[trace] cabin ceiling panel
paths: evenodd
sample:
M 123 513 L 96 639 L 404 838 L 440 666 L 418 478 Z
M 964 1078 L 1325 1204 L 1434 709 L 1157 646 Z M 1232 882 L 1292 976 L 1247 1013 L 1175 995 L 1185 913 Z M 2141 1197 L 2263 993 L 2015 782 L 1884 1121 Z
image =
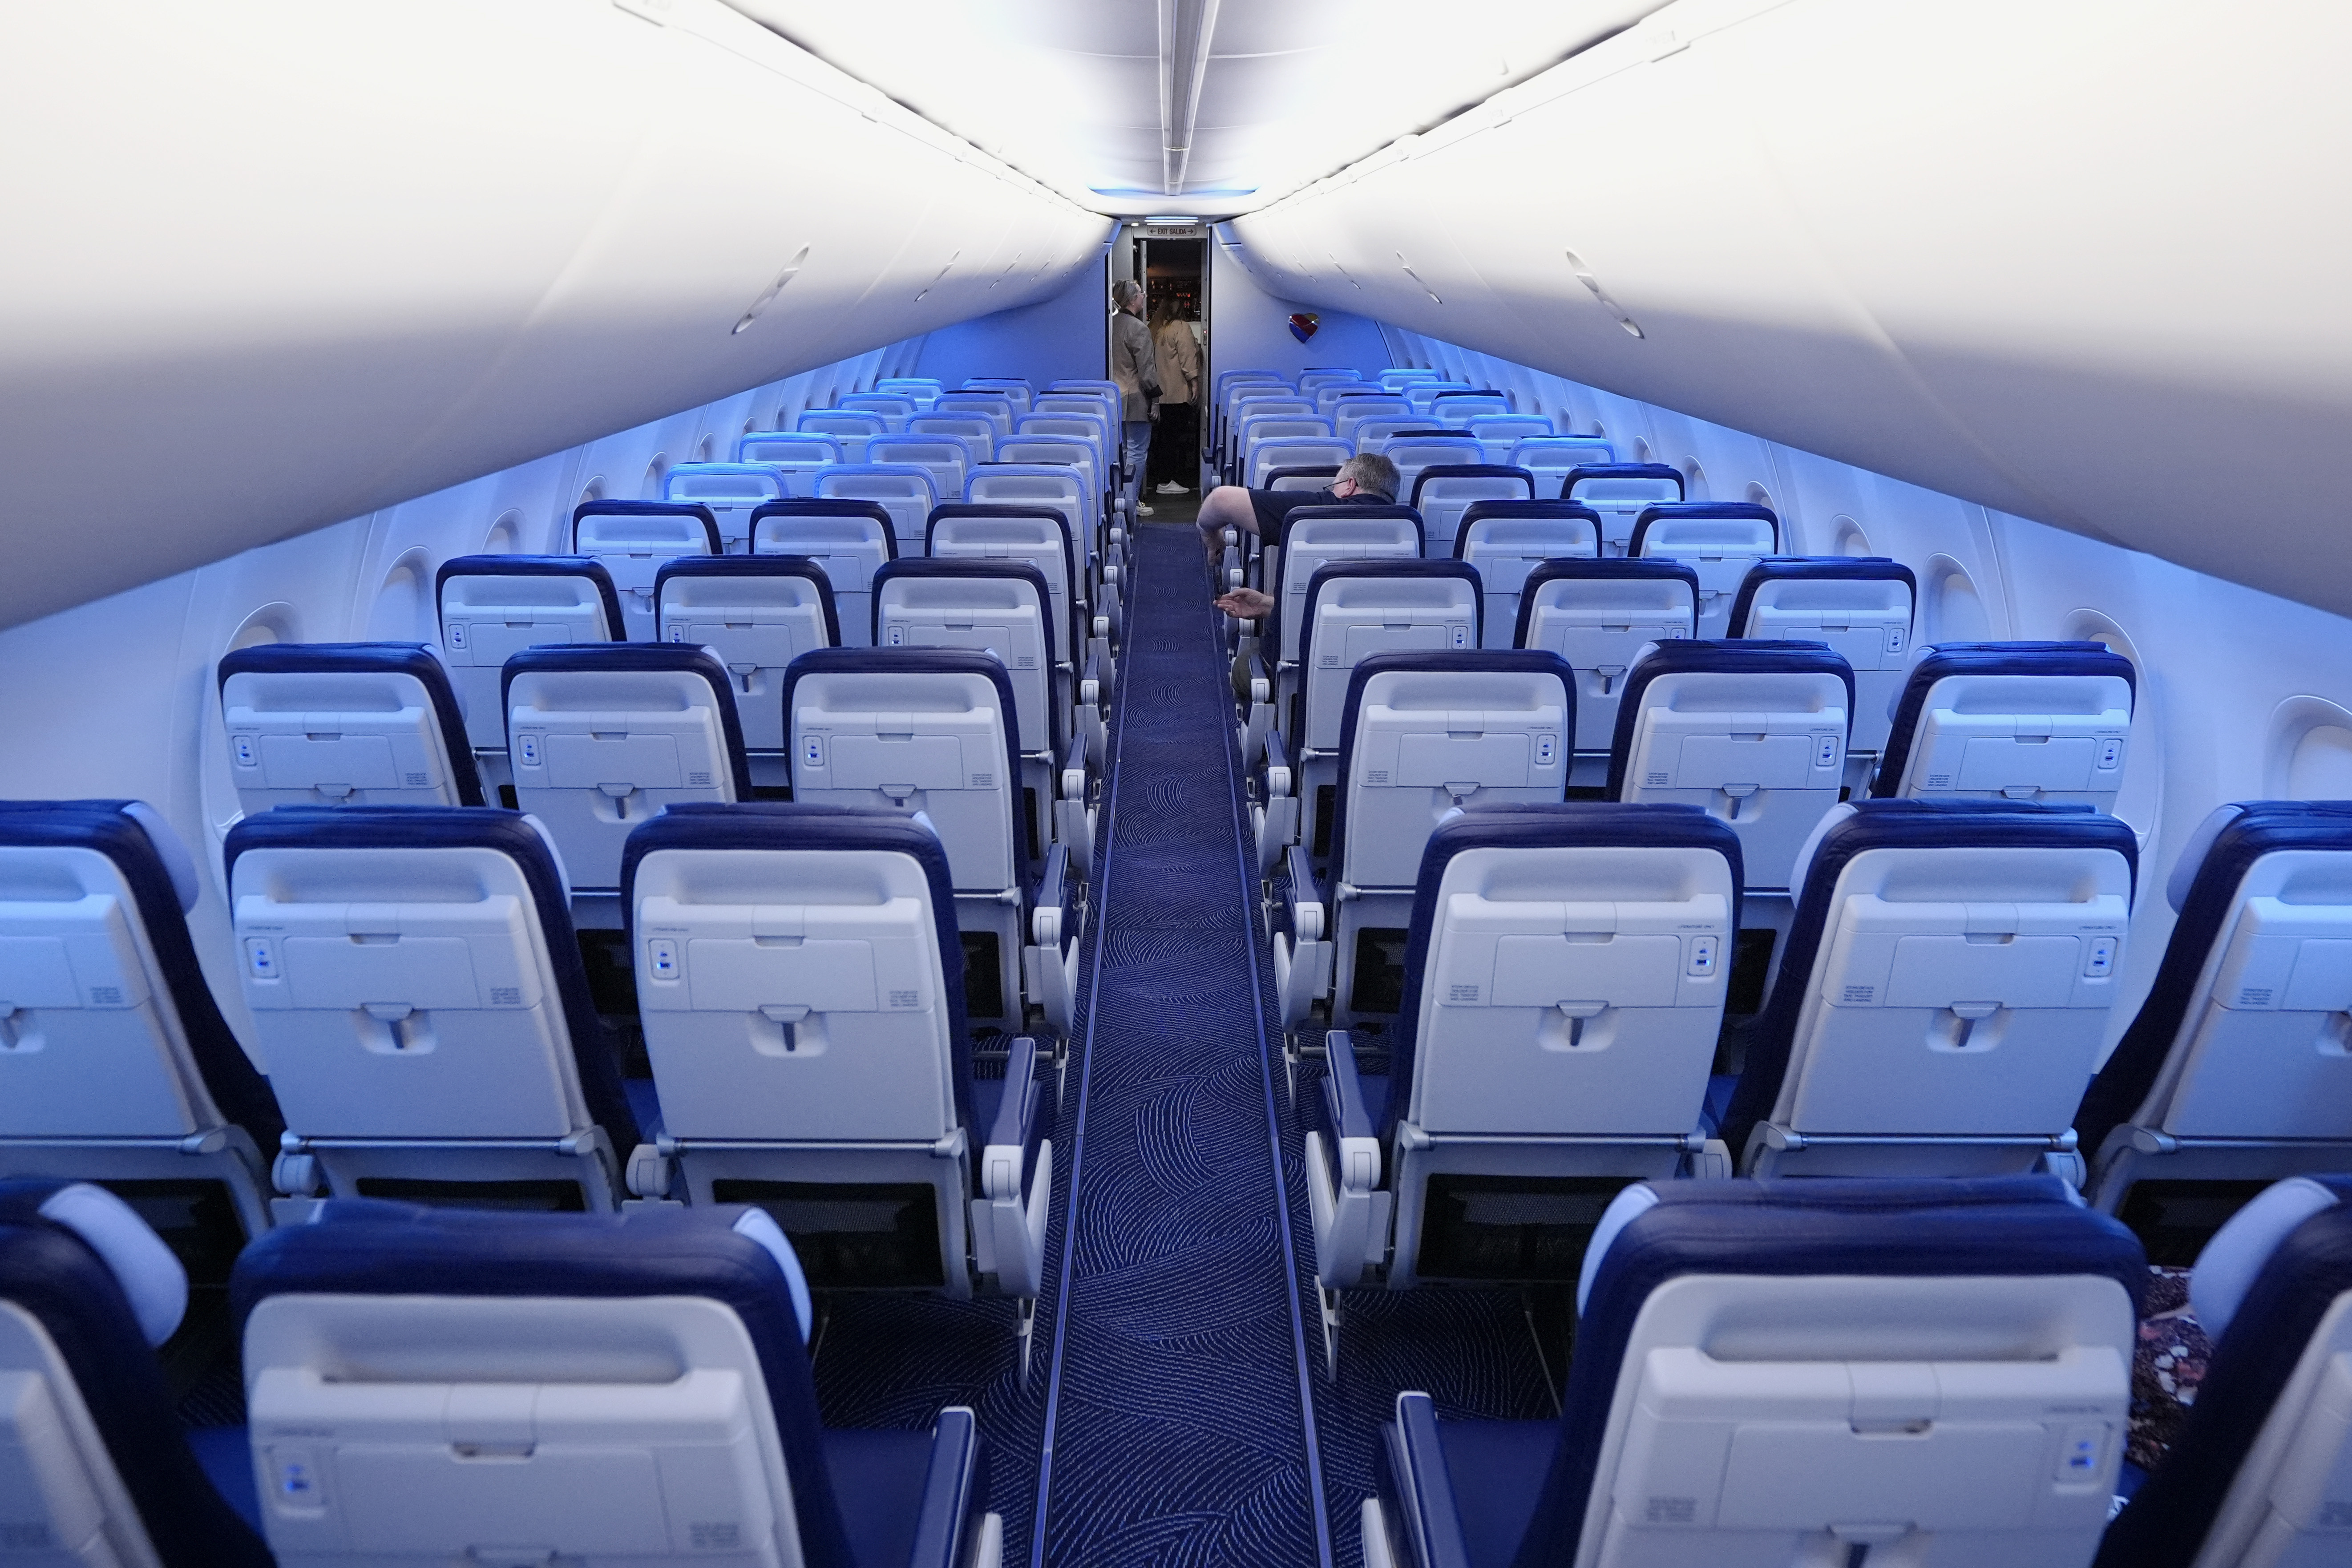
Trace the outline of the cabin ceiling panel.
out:
M 2227 27 L 2196 0 L 2092 0 L 2062 8 L 2009 0 L 1887 5 L 1870 0 L 1686 0 L 1474 111 L 1233 225 L 1227 234 L 1272 289 L 1303 301 L 1354 310 L 2333 610 L 2352 614 L 2352 558 L 2332 548 L 2352 471 L 2352 308 L 2339 264 L 2352 240 L 2352 204 L 2321 175 L 2352 157 L 2352 104 L 2333 79 L 2352 41 L 2352 11 L 2304 0 L 2233 10 Z M 2215 464 L 2259 453 L 2259 486 L 2216 483 Z
M 324 7 L 287 0 L 208 9 L 91 0 L 15 16 L 0 63 L 0 202 L 38 242 L 0 250 L 0 542 L 13 568 L 0 585 L 0 626 L 22 621 L 969 317 L 1047 296 L 1101 250 L 1107 223 L 710 0 L 674 0 L 651 21 L 623 5 L 424 0 L 398 7 Z M 101 484 L 55 458 L 106 429 L 121 430 Z

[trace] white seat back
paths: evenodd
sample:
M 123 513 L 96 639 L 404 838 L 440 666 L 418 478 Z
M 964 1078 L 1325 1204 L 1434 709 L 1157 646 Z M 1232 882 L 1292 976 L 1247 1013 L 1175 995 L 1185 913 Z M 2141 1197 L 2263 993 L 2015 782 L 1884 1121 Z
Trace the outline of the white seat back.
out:
M 1474 392 L 1466 395 L 1439 395 L 1432 402 L 1431 412 L 1439 424 L 1470 429 L 1475 419 L 1482 417 L 1508 416 L 1512 413 L 1510 399 L 1504 394 Z
M 1004 667 L 1013 690 L 1018 744 L 1026 752 L 1053 749 L 1064 726 L 1054 721 L 1055 658 L 1051 628 L 1052 598 L 1040 599 L 1034 584 L 1010 575 L 921 574 L 904 575 L 887 573 L 877 593 L 877 647 L 944 647 L 992 652 Z
M 1604 547 L 1611 555 L 1625 555 L 1639 515 L 1652 506 L 1679 503 L 1683 492 L 1679 478 L 1609 476 L 1573 479 L 1568 492 L 1563 498 L 1591 507 L 1602 517 Z
M 1916 590 L 1907 574 L 1886 563 L 1884 576 L 1814 575 L 1814 563 L 1806 563 L 1803 575 L 1769 576 L 1774 563 L 1767 563 L 1742 584 L 1738 596 L 1748 604 L 1744 614 L 1736 610 L 1730 635 L 1773 640 L 1821 641 L 1843 656 L 1854 672 L 1856 689 L 1851 748 L 1858 752 L 1880 752 L 1887 741 L 1892 711 L 1910 661 Z
M 1106 488 L 1101 481 L 1105 469 L 1092 439 L 1072 437 L 1053 437 L 1032 434 L 1019 434 L 997 441 L 993 460 L 999 464 L 1063 466 L 1077 469 L 1084 496 L 1098 498 Z
M 1560 499 L 1568 475 L 1577 468 L 1612 465 L 1617 460 L 1609 441 L 1600 437 L 1566 435 L 1523 436 L 1512 443 L 1505 462 L 1529 469 L 1536 480 L 1538 499 Z
M 480 558 L 462 571 L 443 570 L 438 594 L 442 651 L 465 710 L 467 738 L 476 750 L 504 748 L 506 741 L 500 679 L 508 658 L 527 648 L 557 644 L 608 642 L 626 637 L 614 595 L 601 568 L 581 560 L 576 570 L 499 571 L 495 558 Z
M 972 451 L 989 451 L 1000 435 L 996 420 L 985 414 L 969 410 L 954 412 L 938 411 L 915 416 L 908 420 L 900 435 L 950 436 L 969 443 Z M 900 461 L 877 453 L 869 440 L 867 456 L 869 461 Z
M 1851 692 L 1842 662 L 1824 650 L 1780 645 L 1678 641 L 1656 646 L 1629 673 L 1619 717 L 1622 755 L 1612 747 L 1611 776 L 1620 801 L 1694 805 L 1727 822 L 1740 837 L 1747 887 L 1755 889 L 1786 889 L 1799 850 L 1826 813 L 1838 804 L 1847 747 Z M 1634 709 L 1628 726 L 1623 706 Z
M 1483 644 L 1489 648 L 1508 648 L 1515 646 L 1521 593 L 1529 572 L 1544 561 L 1558 559 L 1591 559 L 1599 553 L 1599 523 L 1595 516 L 1568 514 L 1566 503 L 1538 502 L 1559 515 L 1477 514 L 1477 502 L 1465 503 L 1456 513 L 1457 522 L 1450 537 L 1454 554 L 1479 572 L 1485 607 Z M 1433 529 L 1432 540 L 1441 536 Z
M 1022 410 L 1015 408 L 1009 397 L 988 392 L 961 391 L 941 394 L 935 402 L 929 417 L 949 415 L 978 415 L 989 422 L 988 435 L 991 440 L 1012 434 L 1014 420 Z
M 921 554 L 924 523 L 940 498 L 929 470 L 915 464 L 847 464 L 823 471 L 816 477 L 814 493 L 819 498 L 868 500 L 883 504 L 890 514 L 898 554 Z
M 1685 1135 L 1698 1121 L 1724 1005 L 1737 890 L 1722 854 L 1692 847 L 1520 847 L 1466 849 L 1449 859 L 1434 904 L 1416 1026 L 1411 1098 L 1405 1115 L 1430 1134 Z
M 1337 468 L 1355 455 L 1351 444 L 1328 436 L 1304 437 L 1263 438 L 1253 444 L 1241 481 L 1252 488 L 1268 488 L 1276 469 L 1302 468 Z
M 1072 568 L 1083 576 L 1093 561 L 1094 529 L 1089 525 L 1093 501 L 1083 491 L 1083 480 L 1078 471 L 1062 464 L 995 464 L 975 471 L 967 481 L 963 500 L 974 504 L 1052 508 L 1063 513 L 1073 554 Z
M 1381 563 L 1351 562 L 1309 588 L 1302 647 L 1304 726 L 1294 742 L 1316 752 L 1336 752 L 1340 744 L 1344 700 L 1355 665 L 1376 654 L 1472 650 L 1477 647 L 1479 603 L 1476 581 L 1455 563 L 1401 563 L 1403 572 Z
M 1643 647 L 1695 636 L 1696 593 L 1695 575 L 1675 563 L 1643 575 L 1623 575 L 1615 563 L 1597 563 L 1593 574 L 1538 566 L 1523 579 L 1522 618 L 1526 626 L 1517 646 L 1559 652 L 1575 670 L 1578 678 L 1576 751 L 1585 753 L 1605 753 L 1612 748 L 1627 674 Z
M 748 795 L 730 679 L 710 656 L 679 649 L 666 668 L 630 668 L 621 661 L 560 655 L 525 656 L 507 678 L 509 752 L 519 806 L 544 822 L 576 888 L 616 889 L 624 844 L 631 828 L 674 803 L 732 801 Z M 577 659 L 579 668 L 551 667 Z
M 927 404 L 919 404 L 916 398 L 903 394 L 877 392 L 845 395 L 836 399 L 835 407 L 845 410 L 864 410 L 879 415 L 884 420 L 886 433 L 897 433 L 906 429 L 908 420 L 919 414 Z
M 1559 803 L 1563 797 L 1570 769 L 1570 694 L 1562 674 L 1488 668 L 1447 668 L 1440 658 L 1399 669 L 1387 658 L 1361 679 L 1340 785 L 1339 817 L 1335 828 L 1337 879 L 1360 889 L 1412 889 L 1429 835 L 1440 820 L 1462 805 L 1506 803 Z
M 1309 584 L 1318 568 L 1335 562 L 1352 560 L 1411 560 L 1420 556 L 1419 529 L 1410 518 L 1389 516 L 1359 518 L 1330 516 L 1295 520 L 1284 531 L 1279 566 L 1281 632 L 1277 655 L 1281 664 L 1297 663 Z
M 698 504 L 709 509 L 716 519 L 724 549 L 740 552 L 750 533 L 750 514 L 760 506 L 787 494 L 783 470 L 767 464 L 752 462 L 697 462 L 674 465 L 663 478 L 663 500 Z
M 887 433 L 887 424 L 881 415 L 870 410 L 846 409 L 813 409 L 803 412 L 795 420 L 796 430 L 830 436 L 841 444 L 843 460 L 854 463 L 866 461 L 866 444 L 872 436 Z
M 885 377 L 877 380 L 872 390 L 877 393 L 904 396 L 912 400 L 919 410 L 929 409 L 946 391 L 944 383 L 937 378 L 917 377 Z
M 302 645 L 278 645 L 267 653 L 234 652 L 223 660 L 220 696 L 231 770 L 241 808 L 249 815 L 284 805 L 480 805 L 479 783 L 468 752 L 446 675 L 417 645 L 323 645 L 306 668 Z
M 1461 392 L 1473 390 L 1467 382 L 1440 379 L 1419 380 L 1402 389 L 1412 409 L 1416 415 L 1424 416 L 1436 423 L 1433 410 L 1437 397 L 1443 392 Z
M 1436 437 L 1402 435 L 1391 437 L 1380 449 L 1399 470 L 1399 487 L 1396 499 L 1410 505 L 1421 470 L 1433 466 L 1475 464 L 1483 462 L 1484 449 L 1475 437 L 1466 435 Z
M 1473 473 L 1442 473 L 1424 468 L 1404 491 L 1414 507 L 1423 516 L 1429 556 L 1435 559 L 1454 558 L 1461 518 L 1469 506 L 1479 500 L 1533 500 L 1531 479 L 1522 471 L 1490 471 Z
M 871 517 L 770 514 L 755 522 L 751 553 L 801 556 L 814 561 L 825 574 L 835 599 L 842 646 L 869 646 L 871 636 L 871 581 L 875 573 L 896 554 L 892 530 Z
M 1337 436 L 1352 439 L 1356 437 L 1365 421 L 1372 419 L 1408 419 L 1414 416 L 1410 405 L 1401 396 L 1367 395 L 1352 395 L 1340 397 L 1335 404 L 1332 413 Z
M 1638 521 L 1628 553 L 1640 558 L 1671 558 L 1688 563 L 1697 574 L 1700 590 L 1698 636 L 1705 639 L 1728 637 L 1730 614 L 1738 590 L 1752 567 L 1778 552 L 1778 522 L 1768 515 L 1746 517 L 1647 516 Z
M 1076 656 L 1071 626 L 1072 574 L 1076 565 L 1071 536 L 1049 518 L 1034 516 L 954 516 L 941 515 L 931 525 L 929 554 L 939 560 L 1014 562 L 1034 567 L 1044 577 L 1053 599 L 1048 608 L 1048 649 L 1052 662 L 1074 666 Z M 1024 503 L 1044 510 L 1042 503 Z M 1024 725 L 1024 736 L 1033 733 Z
M 684 513 L 593 512 L 575 518 L 573 552 L 596 561 L 605 571 L 621 602 L 626 640 L 653 640 L 656 637 L 654 583 L 661 567 L 679 556 L 719 554 L 710 518 Z
M 1487 462 L 1497 464 L 1514 464 L 1513 453 L 1518 443 L 1527 438 L 1554 435 L 1554 425 L 1549 416 L 1536 414 L 1477 414 L 1468 418 L 1467 428 L 1482 441 Z M 1547 488 L 1538 488 L 1538 499 L 1556 499 L 1560 485 L 1557 479 Z
M 2127 760 L 2134 694 L 2132 683 L 2121 675 L 2005 674 L 1962 671 L 1933 679 L 1924 697 L 1892 792 L 1916 798 L 2005 798 L 2050 803 L 2080 803 L 2100 811 L 2112 810 Z M 1912 671 L 1913 682 L 1934 666 L 1932 654 Z
M 922 468 L 930 475 L 936 493 L 942 497 L 961 496 L 967 476 L 980 459 L 977 454 L 987 452 L 993 438 L 961 432 L 945 433 L 929 428 L 933 416 L 912 421 L 908 432 L 874 437 L 866 443 L 866 461 L 877 464 L 911 465 Z
M 814 469 L 862 458 L 863 440 L 853 452 L 841 436 L 804 430 L 789 432 L 758 432 L 746 434 L 736 442 L 735 461 L 760 464 L 777 469 L 782 479 L 786 495 L 808 497 Z
M 1014 832 L 1017 777 L 1010 776 L 1006 719 L 994 684 L 979 675 L 877 668 L 851 671 L 806 671 L 794 678 L 789 694 L 794 802 L 921 812 L 931 824 L 946 851 L 957 891 L 996 891 L 1019 887 L 1019 858 Z
M 1025 380 L 1008 377 L 980 377 L 968 379 L 960 390 L 969 393 L 982 393 L 1002 396 L 1011 403 L 1015 421 L 1031 411 L 1035 394 L 1033 387 Z
M 820 575 L 814 579 L 797 569 L 769 572 L 665 573 L 659 582 L 656 598 L 658 640 L 709 649 L 729 673 L 745 749 L 755 752 L 780 752 L 785 744 L 781 697 L 783 672 L 794 658 L 812 649 L 834 646 L 838 612 L 828 615 L 823 564 L 810 563 Z

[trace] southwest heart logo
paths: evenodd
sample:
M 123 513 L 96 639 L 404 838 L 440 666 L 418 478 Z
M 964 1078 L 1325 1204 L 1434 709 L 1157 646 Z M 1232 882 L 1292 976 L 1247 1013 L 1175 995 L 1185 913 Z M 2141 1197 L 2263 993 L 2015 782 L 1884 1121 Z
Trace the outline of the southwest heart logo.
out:
M 1303 344 L 1312 338 L 1319 328 L 1319 316 L 1309 311 L 1291 314 L 1288 319 L 1288 328 L 1294 338 Z

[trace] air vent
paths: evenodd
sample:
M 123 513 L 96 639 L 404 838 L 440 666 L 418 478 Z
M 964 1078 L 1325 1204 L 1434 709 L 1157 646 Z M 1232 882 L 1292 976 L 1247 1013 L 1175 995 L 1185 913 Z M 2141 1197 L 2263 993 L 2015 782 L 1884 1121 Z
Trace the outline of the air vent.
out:
M 931 284 L 928 286 L 915 297 L 914 302 L 919 302 L 948 276 L 960 258 L 961 253 L 960 249 L 951 255 L 948 262 L 934 278 Z
M 803 245 L 771 285 L 756 298 L 731 330 L 731 334 L 740 334 L 748 329 L 782 291 L 803 266 L 810 253 L 811 247 Z
M 1576 277 L 1604 309 L 1608 310 L 1628 334 L 1639 340 L 1645 336 L 1642 328 L 1602 288 L 1590 269 L 1571 249 L 1563 252 Z
M 1442 305 L 1444 301 L 1429 286 L 1412 268 L 1401 252 L 1395 252 L 1402 270 L 1432 299 L 1433 302 Z

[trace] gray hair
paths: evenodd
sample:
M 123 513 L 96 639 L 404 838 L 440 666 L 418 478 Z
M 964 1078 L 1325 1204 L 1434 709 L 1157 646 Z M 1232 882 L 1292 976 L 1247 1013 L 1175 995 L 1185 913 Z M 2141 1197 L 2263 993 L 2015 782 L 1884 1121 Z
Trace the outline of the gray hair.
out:
M 1382 454 L 1362 453 L 1349 458 L 1340 466 L 1336 478 L 1353 480 L 1360 489 L 1377 493 L 1391 500 L 1395 500 L 1401 483 L 1401 474 L 1393 462 Z
M 1129 304 L 1143 298 L 1144 292 L 1142 286 L 1135 280 L 1123 279 L 1113 284 L 1111 294 L 1114 309 L 1124 309 Z

